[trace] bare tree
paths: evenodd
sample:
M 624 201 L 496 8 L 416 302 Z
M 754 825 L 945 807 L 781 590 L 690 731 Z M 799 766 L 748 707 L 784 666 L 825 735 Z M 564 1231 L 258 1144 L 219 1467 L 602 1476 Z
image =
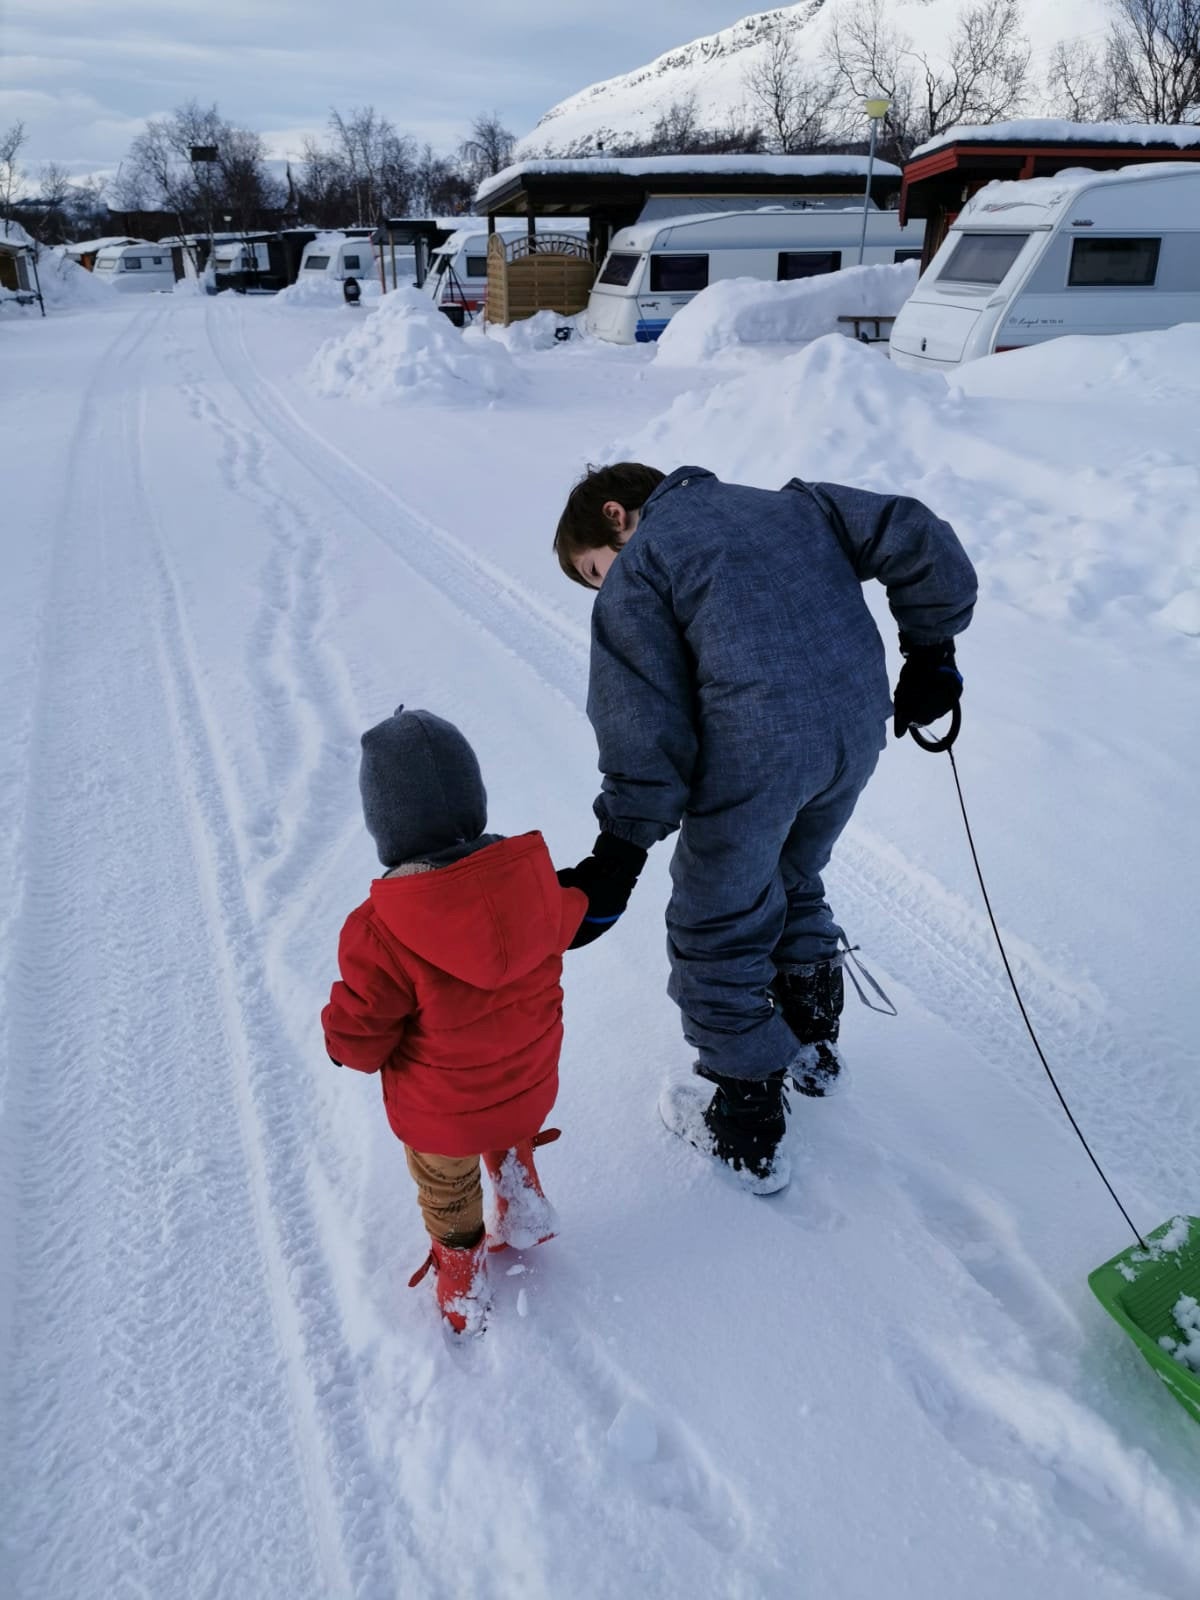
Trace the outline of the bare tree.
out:
M 460 144 L 459 157 L 463 167 L 476 184 L 498 173 L 510 164 L 516 136 L 503 126 L 498 112 L 494 111 L 476 117 L 472 124 L 470 134 Z
M 914 53 L 918 66 L 915 105 L 921 138 L 928 138 L 960 122 L 990 123 L 1005 120 L 1018 109 L 1026 93 L 1031 55 L 1029 39 L 1020 32 L 1022 22 L 1020 0 L 981 0 L 960 13 L 944 63 L 931 62 L 927 56 Z
M 24 174 L 18 164 L 18 157 L 27 140 L 24 123 L 18 119 L 0 134 L 0 206 L 3 212 L 4 232 L 8 234 L 14 196 L 24 179 Z
M 430 144 L 426 143 L 416 158 L 414 169 L 414 206 L 421 213 L 432 216 L 457 215 L 469 211 L 476 185 L 452 159 L 435 154 Z
M 391 122 L 370 106 L 352 109 L 347 116 L 335 109 L 330 113 L 329 128 L 333 138 L 332 157 L 336 185 L 352 203 L 354 223 L 363 225 L 376 221 L 386 212 L 394 213 L 407 209 L 412 188 L 415 147 L 410 137 L 399 135 Z
M 1049 59 L 1046 81 L 1046 90 L 1055 113 L 1073 122 L 1089 122 L 1116 119 L 1121 115 L 1115 101 L 1112 83 L 1095 51 L 1081 40 L 1059 42 Z
M 917 144 L 959 122 L 999 121 L 1019 110 L 1027 89 L 1031 53 L 1028 39 L 1022 34 L 1020 0 L 978 0 L 961 10 L 943 55 L 936 57 L 915 51 L 912 40 L 891 25 L 883 0 L 859 0 L 844 17 L 836 18 L 829 38 L 829 61 L 840 88 L 840 106 L 848 117 L 858 112 L 862 100 L 876 94 L 890 101 L 890 109 L 885 121 L 885 141 L 904 158 Z
M 862 120 L 862 101 L 875 96 L 888 99 L 889 109 L 883 123 L 884 145 L 905 156 L 922 138 L 914 118 L 914 82 L 911 60 L 912 40 L 892 26 L 883 0 L 858 0 L 848 11 L 835 15 L 826 47 L 826 61 L 836 89 L 835 103 L 846 119 L 848 129 Z
M 804 71 L 797 56 L 794 33 L 780 20 L 765 30 L 765 44 L 755 64 L 746 72 L 744 80 L 752 111 L 757 115 L 769 149 L 786 154 L 819 148 L 831 139 L 830 112 L 837 95 L 837 85 L 832 77 Z
M 1105 72 L 1111 97 L 1126 117 L 1164 125 L 1200 122 L 1200 0 L 1114 0 L 1117 14 L 1109 34 L 1105 58 Z

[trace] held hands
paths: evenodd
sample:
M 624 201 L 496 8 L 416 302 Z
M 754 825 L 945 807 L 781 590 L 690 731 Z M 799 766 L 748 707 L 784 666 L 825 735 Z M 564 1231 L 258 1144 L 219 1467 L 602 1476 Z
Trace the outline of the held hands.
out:
M 561 887 L 581 889 L 588 898 L 588 910 L 569 948 L 575 949 L 591 943 L 616 922 L 624 911 L 647 856 L 647 851 L 603 831 L 597 838 L 592 853 L 575 867 L 560 870 L 557 875 Z
M 955 664 L 955 649 L 952 639 L 920 645 L 901 632 L 899 643 L 904 660 L 894 694 L 894 736 L 903 738 L 911 726 L 923 727 L 951 712 L 961 699 L 964 681 Z

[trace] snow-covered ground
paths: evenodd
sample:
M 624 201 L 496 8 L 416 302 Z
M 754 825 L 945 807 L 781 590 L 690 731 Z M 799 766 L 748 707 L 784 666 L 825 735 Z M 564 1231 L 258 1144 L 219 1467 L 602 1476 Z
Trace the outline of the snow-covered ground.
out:
M 402 312 L 180 294 L 0 324 L 5 504 L 0 659 L 0 958 L 4 971 L 0 1143 L 0 1593 L 24 1600 L 608 1597 L 1193 1600 L 1200 1586 L 1200 1434 L 1089 1295 L 1086 1272 L 1129 1241 L 1033 1060 L 989 940 L 944 758 L 891 746 L 828 875 L 834 907 L 901 1011 L 893 1021 L 850 1004 L 843 1036 L 855 1074 L 848 1094 L 793 1110 L 794 1184 L 770 1201 L 737 1193 L 661 1129 L 653 1107 L 663 1078 L 689 1065 L 663 985 L 667 846 L 656 851 L 620 930 L 569 961 L 559 1141 L 540 1164 L 563 1224 L 561 1238 L 500 1270 L 492 1327 L 469 1351 L 445 1347 L 426 1285 L 405 1287 L 425 1250 L 409 1180 L 371 1081 L 330 1066 L 318 1031 L 341 923 L 374 870 L 355 792 L 358 732 L 403 699 L 458 720 L 479 749 L 498 831 L 542 827 L 557 861 L 574 862 L 593 838 L 594 746 L 584 715 L 589 597 L 560 578 L 548 545 L 565 490 L 585 464 L 621 452 L 777 485 L 794 474 L 914 491 L 955 522 L 980 566 L 982 601 L 959 653 L 967 683 L 959 766 L 997 910 L 1046 1051 L 1099 1155 L 1142 1226 L 1200 1207 L 1195 941 L 1200 329 L 1002 355 L 946 381 L 892 370 L 882 353 L 833 334 L 797 351 L 743 349 L 735 363 L 667 364 L 651 348 L 468 339 L 454 380 L 432 381 L 436 351 Z M 400 348 L 431 366 L 425 388 L 379 381 L 387 315 Z

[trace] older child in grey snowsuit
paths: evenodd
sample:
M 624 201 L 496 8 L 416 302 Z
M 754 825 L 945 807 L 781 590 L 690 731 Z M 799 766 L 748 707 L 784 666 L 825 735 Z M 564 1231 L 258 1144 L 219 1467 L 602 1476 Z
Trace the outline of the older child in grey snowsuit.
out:
M 962 692 L 952 640 L 970 621 L 976 596 L 975 570 L 951 527 L 914 499 L 795 479 L 776 492 L 723 483 L 703 468 L 683 466 L 670 474 L 630 462 L 592 471 L 571 492 L 554 544 L 566 575 L 599 591 L 594 608 L 588 714 L 596 733 L 604 785 L 594 808 L 601 830 L 592 855 L 559 878 L 589 892 L 591 914 L 576 942 L 594 937 L 622 913 L 650 846 L 679 828 L 668 913 L 671 994 L 681 1008 L 685 1037 L 698 1053 L 696 1072 L 717 1086 L 712 1096 L 696 1083 L 669 1086 L 659 1106 L 669 1127 L 727 1164 L 757 1193 L 771 1193 L 789 1181 L 783 1152 L 785 1077 L 806 1094 L 826 1093 L 839 1068 L 835 1042 L 843 999 L 838 930 L 820 876 L 879 758 L 891 714 L 897 736 L 950 712 Z M 892 709 L 883 644 L 861 591 L 868 577 L 884 583 L 905 657 Z

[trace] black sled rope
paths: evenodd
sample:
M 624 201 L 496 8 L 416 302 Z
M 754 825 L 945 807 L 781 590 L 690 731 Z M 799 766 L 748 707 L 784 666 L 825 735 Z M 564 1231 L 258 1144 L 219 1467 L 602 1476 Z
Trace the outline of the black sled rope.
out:
M 987 913 L 1004 968 L 1023 1021 L 1039 1060 L 1070 1125 L 1113 1201 L 1141 1247 L 1148 1250 L 1147 1245 L 1098 1161 L 1076 1120 L 1049 1064 L 1028 1014 L 1011 966 L 992 907 L 971 828 L 957 766 L 952 747 L 961 726 L 961 711 L 955 706 L 949 731 L 940 739 L 926 739 L 916 726 L 910 726 L 909 733 L 922 749 L 935 753 L 945 752 L 949 757 L 959 804 L 975 871 Z

